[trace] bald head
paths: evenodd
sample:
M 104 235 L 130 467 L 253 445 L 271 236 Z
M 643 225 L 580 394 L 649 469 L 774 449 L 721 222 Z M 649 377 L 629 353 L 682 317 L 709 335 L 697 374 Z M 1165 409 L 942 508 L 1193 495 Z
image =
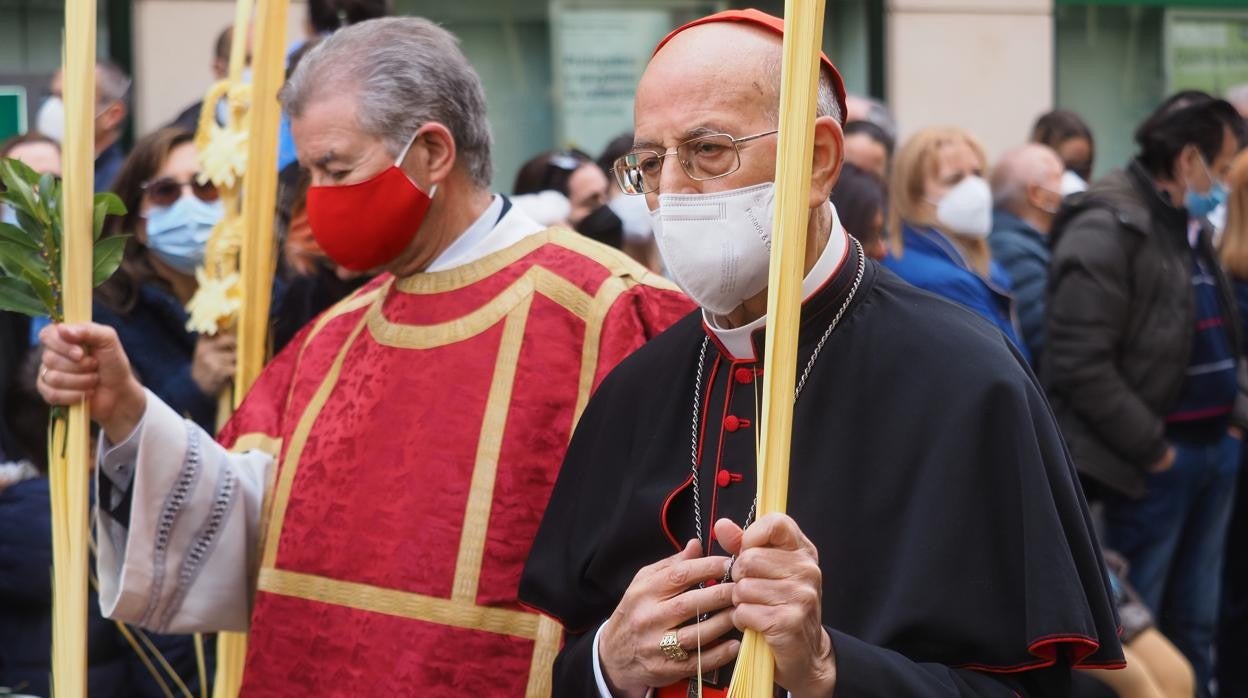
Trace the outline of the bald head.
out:
M 651 74 L 683 76 L 685 82 L 700 82 L 711 87 L 748 90 L 765 114 L 778 122 L 782 55 L 782 38 L 774 32 L 752 24 L 740 22 L 714 22 L 685 29 L 673 37 L 654 56 L 643 75 L 640 91 Z M 826 67 L 820 65 L 816 110 L 817 116 L 831 116 L 842 122 L 843 116 L 838 105 L 832 77 Z
M 1064 166 L 1058 154 L 1048 146 L 1032 143 L 1012 149 L 1003 154 L 992 173 L 991 182 L 995 205 L 1033 223 L 1042 222 L 1044 226 L 1036 225 L 1042 232 L 1046 232 L 1052 215 L 1060 204 L 1060 184 Z
M 686 158 L 670 157 L 658 161 L 658 167 L 633 173 L 644 186 L 649 208 L 653 211 L 664 206 L 662 197 L 671 195 L 712 196 L 774 182 L 777 160 L 780 71 L 782 40 L 777 33 L 747 22 L 711 20 L 707 23 L 685 27 L 670 37 L 652 58 L 641 79 L 635 97 L 634 153 L 663 154 L 675 149 Z M 811 212 L 807 229 L 807 263 L 812 266 L 832 233 L 832 212 L 829 196 L 842 166 L 844 147 L 833 83 L 827 80 L 826 96 L 813 123 L 810 161 L 811 175 L 807 204 Z M 762 315 L 766 307 L 765 292 L 759 292 L 730 314 L 730 322 L 737 326 Z M 696 138 L 699 145 L 680 148 Z M 662 247 L 664 235 L 656 230 Z

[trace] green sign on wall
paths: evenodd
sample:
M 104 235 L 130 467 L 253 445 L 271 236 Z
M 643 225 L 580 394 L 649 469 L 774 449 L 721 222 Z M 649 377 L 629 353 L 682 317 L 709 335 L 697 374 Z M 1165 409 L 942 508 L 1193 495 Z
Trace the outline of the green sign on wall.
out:
M 0 142 L 4 141 L 13 136 L 25 133 L 27 129 L 27 105 L 25 88 L 20 86 L 0 86 Z
M 1182 89 L 1196 89 L 1220 96 L 1225 95 L 1228 88 L 1248 83 L 1248 11 L 1224 11 L 1206 12 L 1170 11 L 1166 13 L 1165 34 L 1167 82 L 1170 92 Z

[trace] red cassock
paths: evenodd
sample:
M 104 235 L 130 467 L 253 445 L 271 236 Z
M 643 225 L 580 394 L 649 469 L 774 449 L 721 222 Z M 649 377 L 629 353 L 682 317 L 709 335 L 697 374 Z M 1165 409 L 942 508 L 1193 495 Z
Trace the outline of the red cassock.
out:
M 310 695 L 529 696 L 549 694 L 551 665 L 562 641 L 559 625 L 517 604 L 518 580 L 577 419 L 598 382 L 628 354 L 694 308 L 680 293 L 621 254 L 566 231 L 550 229 L 465 267 L 399 279 L 384 275 L 313 322 L 265 371 L 220 438 L 228 448 L 266 447 L 280 456 L 265 498 L 264 532 L 256 554 L 259 571 L 242 694 L 249 697 Z

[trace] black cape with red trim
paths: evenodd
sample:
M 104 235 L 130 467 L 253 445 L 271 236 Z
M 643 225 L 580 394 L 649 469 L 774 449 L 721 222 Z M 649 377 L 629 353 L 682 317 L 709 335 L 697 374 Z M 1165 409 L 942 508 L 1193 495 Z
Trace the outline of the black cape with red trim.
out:
M 967 310 L 914 288 L 868 260 L 863 282 L 841 324 L 827 342 L 796 407 L 788 512 L 818 548 L 824 580 L 822 619 L 829 630 L 838 658 L 838 696 L 1069 695 L 1072 667 L 1109 668 L 1124 664 L 1105 571 L 1072 463 L 1037 381 L 1001 333 Z M 555 665 L 555 696 L 597 696 L 591 655 L 593 639 L 640 568 L 672 554 L 695 535 L 691 486 L 691 417 L 700 343 L 707 334 L 699 314 L 694 312 L 621 363 L 594 394 L 577 428 L 522 578 L 520 599 L 562 621 L 570 636 Z M 754 493 L 754 419 L 762 362 L 735 360 L 713 340 L 705 360 L 699 471 L 704 518 L 744 520 Z M 804 304 L 798 363 L 802 367 L 848 293 L 858 263 L 852 250 L 833 278 Z M 763 331 L 754 334 L 755 353 L 761 357 Z

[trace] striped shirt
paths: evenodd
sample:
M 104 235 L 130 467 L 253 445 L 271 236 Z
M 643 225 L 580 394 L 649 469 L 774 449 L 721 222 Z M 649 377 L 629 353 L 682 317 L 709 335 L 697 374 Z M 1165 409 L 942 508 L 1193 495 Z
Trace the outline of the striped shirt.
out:
M 1195 323 L 1191 353 L 1180 398 L 1176 406 L 1166 418 L 1168 436 L 1182 440 L 1208 441 L 1220 437 L 1227 427 L 1237 394 L 1237 360 L 1219 287 L 1211 267 L 1194 248 L 1192 254 L 1192 281 L 1195 304 Z

